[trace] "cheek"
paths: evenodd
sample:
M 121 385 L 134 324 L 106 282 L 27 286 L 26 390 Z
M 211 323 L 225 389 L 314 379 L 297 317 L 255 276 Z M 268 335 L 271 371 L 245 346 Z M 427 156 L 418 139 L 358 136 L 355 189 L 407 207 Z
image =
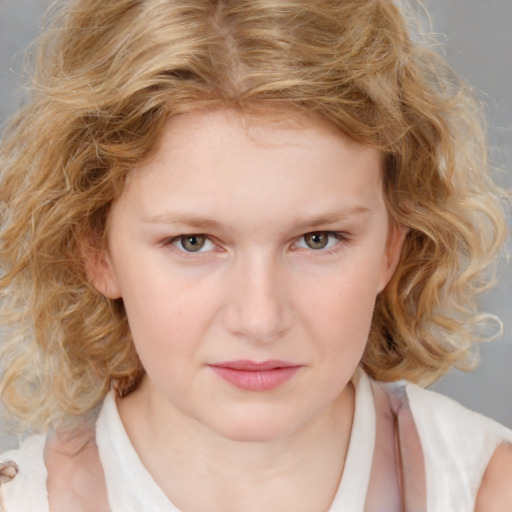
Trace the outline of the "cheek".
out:
M 197 345 L 216 313 L 218 299 L 215 288 L 206 284 L 201 285 L 175 276 L 171 279 L 149 279 L 131 287 L 135 291 L 131 293 L 125 289 L 123 296 L 129 324 L 136 348 L 142 358 L 152 350 L 176 356 L 190 352 Z
M 329 281 L 325 281 L 322 286 L 316 287 L 315 292 L 304 295 L 302 309 L 307 316 L 307 322 L 310 330 L 316 338 L 325 340 L 322 345 L 325 355 L 346 357 L 352 351 L 356 357 L 364 350 L 367 340 L 373 314 L 377 290 L 378 276 L 376 271 L 365 271 L 340 272 L 333 275 Z
M 149 300 L 145 303 L 125 301 L 129 325 L 136 351 L 147 374 L 159 387 L 168 388 L 170 382 L 174 382 L 173 386 L 180 390 L 180 382 L 185 381 L 198 350 L 198 345 L 204 331 L 199 305 L 178 293 L 155 294 L 148 296 Z

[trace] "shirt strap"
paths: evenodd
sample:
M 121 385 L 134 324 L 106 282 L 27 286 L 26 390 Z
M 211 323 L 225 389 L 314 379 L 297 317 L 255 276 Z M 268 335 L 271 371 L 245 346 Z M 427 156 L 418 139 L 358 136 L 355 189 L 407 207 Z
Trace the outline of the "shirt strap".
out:
M 46 444 L 44 457 L 48 473 L 47 487 L 50 510 L 54 512 L 105 512 L 110 511 L 104 472 L 99 457 L 98 448 L 96 443 L 94 425 L 85 424 L 68 432 L 62 431 L 49 436 Z
M 426 486 L 425 465 L 421 443 L 410 407 L 404 385 L 400 383 L 386 384 L 372 382 L 371 386 L 374 397 L 376 413 L 376 434 L 375 447 L 365 507 L 365 512 L 386 512 L 390 511 L 411 512 L 421 512 L 427 510 L 426 501 Z

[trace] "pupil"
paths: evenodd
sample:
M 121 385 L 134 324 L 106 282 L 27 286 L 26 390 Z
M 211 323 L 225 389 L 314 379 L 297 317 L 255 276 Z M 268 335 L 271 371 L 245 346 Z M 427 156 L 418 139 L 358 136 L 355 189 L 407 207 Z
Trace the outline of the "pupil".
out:
M 328 241 L 328 235 L 324 232 L 314 232 L 316 233 L 311 233 L 305 236 L 306 242 L 309 247 L 313 249 L 322 249 L 327 245 Z
M 191 252 L 195 252 L 199 250 L 204 246 L 205 240 L 205 235 L 192 235 L 190 236 L 186 236 L 182 238 L 181 244 L 185 250 Z

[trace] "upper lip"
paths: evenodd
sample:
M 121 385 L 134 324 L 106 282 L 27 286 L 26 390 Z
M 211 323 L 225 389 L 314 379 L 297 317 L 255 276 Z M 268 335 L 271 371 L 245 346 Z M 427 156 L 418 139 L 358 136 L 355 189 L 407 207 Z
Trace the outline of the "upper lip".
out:
M 210 366 L 243 371 L 262 371 L 302 366 L 300 364 L 278 360 L 270 360 L 259 362 L 248 360 L 235 360 L 233 361 L 229 361 L 212 364 Z

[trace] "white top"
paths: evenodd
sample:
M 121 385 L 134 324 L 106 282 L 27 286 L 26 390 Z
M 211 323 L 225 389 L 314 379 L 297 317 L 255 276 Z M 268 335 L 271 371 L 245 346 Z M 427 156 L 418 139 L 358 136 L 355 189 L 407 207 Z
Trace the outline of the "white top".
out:
M 502 442 L 512 442 L 512 432 L 494 421 L 466 409 L 453 400 L 411 384 L 406 384 L 406 391 L 424 453 L 427 491 L 427 512 L 473 512 L 476 495 L 485 469 L 496 446 Z M 180 512 L 158 486 L 141 462 L 127 435 L 118 413 L 112 392 L 106 398 L 96 424 L 96 438 L 100 460 L 104 470 L 108 497 L 111 512 Z M 372 390 L 368 378 L 362 372 L 354 381 L 356 391 L 354 420 L 343 475 L 329 512 L 363 512 L 371 470 L 375 439 L 376 415 Z M 14 460 L 21 469 L 14 480 L 1 486 L 0 492 L 6 512 L 49 512 L 46 484 L 47 473 L 43 461 L 45 436 L 33 436 L 25 441 L 19 449 L 7 452 L 0 457 L 0 461 Z
M 97 422 L 96 437 L 101 462 L 105 472 L 109 503 L 113 512 L 180 512 L 171 502 L 156 483 L 141 462 L 127 435 L 118 413 L 113 394 L 109 394 Z M 329 512 L 342 512 L 363 510 L 370 473 L 375 435 L 375 413 L 371 396 L 371 391 L 368 379 L 364 377 L 356 388 L 356 404 L 352 432 L 345 464 L 344 474 Z
M 421 442 L 425 459 L 428 512 L 464 511 L 473 512 L 477 493 L 485 470 L 496 448 L 502 443 L 512 443 L 512 431 L 500 424 L 482 415 L 467 409 L 457 402 L 445 396 L 426 390 L 414 384 L 407 384 L 406 390 L 416 426 Z

